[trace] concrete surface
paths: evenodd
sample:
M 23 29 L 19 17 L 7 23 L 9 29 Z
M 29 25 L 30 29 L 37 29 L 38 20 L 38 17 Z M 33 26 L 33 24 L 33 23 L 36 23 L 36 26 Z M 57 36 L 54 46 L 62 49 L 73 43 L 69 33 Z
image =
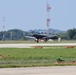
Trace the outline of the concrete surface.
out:
M 36 44 L 0 44 L 0 48 L 30 48 L 32 46 L 76 46 L 76 43 L 55 43 L 51 44 L 50 42 L 50 44 L 44 43 L 42 44 L 38 43 Z
M 37 67 L 23 68 L 4 68 L 0 69 L 0 75 L 76 75 L 76 66 L 60 66 L 54 67 L 55 66 L 51 67 Z

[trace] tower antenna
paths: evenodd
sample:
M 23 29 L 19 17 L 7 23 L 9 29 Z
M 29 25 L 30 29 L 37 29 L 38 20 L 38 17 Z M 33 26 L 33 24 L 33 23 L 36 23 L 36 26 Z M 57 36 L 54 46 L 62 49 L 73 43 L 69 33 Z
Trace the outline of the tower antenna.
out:
M 49 35 L 50 30 L 49 32 L 50 20 L 50 10 L 51 8 L 49 3 L 48 2 L 47 0 L 47 18 L 46 23 L 47 21 L 46 25 L 47 23 L 47 32 Z
M 3 17 L 3 41 L 5 41 L 5 17 Z

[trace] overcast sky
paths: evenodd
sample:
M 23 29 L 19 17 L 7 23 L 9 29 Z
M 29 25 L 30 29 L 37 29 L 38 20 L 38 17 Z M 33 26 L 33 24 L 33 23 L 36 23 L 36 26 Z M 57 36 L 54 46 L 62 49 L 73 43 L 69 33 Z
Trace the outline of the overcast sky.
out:
M 20 29 L 26 31 L 26 30 L 35 29 L 44 29 L 48 28 L 46 26 L 47 13 L 46 9 L 47 1 L 48 1 L 48 2 L 50 5 L 52 9 L 51 9 L 50 13 L 50 17 L 51 21 L 50 24 L 50 28 L 62 30 L 67 30 L 71 28 L 76 28 L 76 0 L 5 0 L 0 0 L 0 31 L 3 30 L 3 25 L 5 25 L 5 30 L 14 29 Z M 5 17 L 4 23 L 3 21 L 3 17 Z

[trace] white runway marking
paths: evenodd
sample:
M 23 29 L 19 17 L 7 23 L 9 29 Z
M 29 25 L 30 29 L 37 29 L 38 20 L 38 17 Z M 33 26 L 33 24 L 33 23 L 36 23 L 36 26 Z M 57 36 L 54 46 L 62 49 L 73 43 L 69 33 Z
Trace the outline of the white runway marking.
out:
M 29 48 L 33 46 L 76 46 L 76 43 L 58 43 L 48 44 L 44 44 L 46 43 L 42 44 L 38 43 L 39 44 L 0 44 L 0 48 Z
M 8 68 L 0 69 L 0 75 L 76 75 L 76 66 L 59 66 L 55 67 L 37 67 L 23 68 Z

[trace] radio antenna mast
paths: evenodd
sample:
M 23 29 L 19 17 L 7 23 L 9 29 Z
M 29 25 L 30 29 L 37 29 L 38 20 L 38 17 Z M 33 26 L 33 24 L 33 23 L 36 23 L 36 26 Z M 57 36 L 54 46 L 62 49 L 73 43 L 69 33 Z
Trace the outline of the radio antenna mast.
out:
M 47 34 L 49 34 L 50 30 L 49 32 L 50 20 L 50 10 L 51 8 L 49 3 L 48 2 L 47 0 L 47 18 L 46 23 L 47 21 L 46 25 L 47 23 Z
M 5 41 L 5 17 L 3 17 L 3 41 Z

